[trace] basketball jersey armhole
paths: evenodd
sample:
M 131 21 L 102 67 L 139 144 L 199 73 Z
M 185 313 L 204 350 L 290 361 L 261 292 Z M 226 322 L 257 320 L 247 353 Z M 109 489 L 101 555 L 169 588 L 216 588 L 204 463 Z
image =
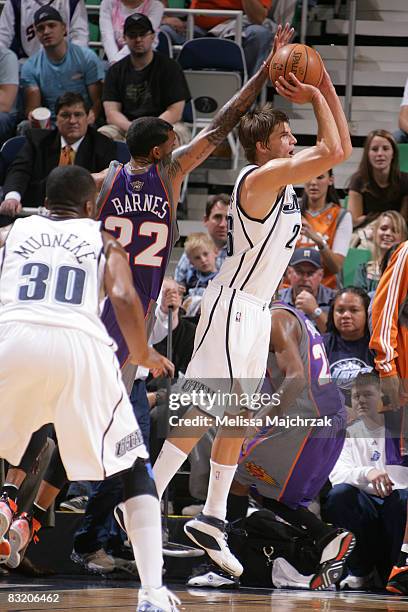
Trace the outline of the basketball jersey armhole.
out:
M 262 224 L 266 222 L 273 212 L 278 204 L 280 200 L 285 194 L 286 186 L 284 187 L 283 192 L 279 192 L 276 197 L 275 201 L 268 212 L 264 218 L 259 219 L 252 217 L 245 211 L 240 203 L 240 199 L 241 191 L 243 184 L 244 180 L 255 170 L 260 166 L 254 166 L 251 168 L 249 168 L 248 172 L 244 174 L 241 178 L 236 191 L 237 196 L 236 199 L 236 205 L 238 210 L 250 221 Z
M 96 202 L 97 210 L 97 219 L 99 219 L 105 205 L 113 184 L 118 172 L 125 166 L 119 162 L 115 160 L 110 163 L 109 167 L 108 172 L 104 180 Z

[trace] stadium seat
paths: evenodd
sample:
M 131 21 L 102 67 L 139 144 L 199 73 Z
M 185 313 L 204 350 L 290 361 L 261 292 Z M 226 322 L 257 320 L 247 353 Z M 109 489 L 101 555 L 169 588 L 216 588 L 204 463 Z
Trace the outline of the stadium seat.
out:
M 116 160 L 124 164 L 128 162 L 130 159 L 130 155 L 128 147 L 126 143 L 125 142 L 115 141 L 116 149 Z
M 398 145 L 400 160 L 400 170 L 408 173 L 408 144 L 406 143 L 400 143 Z
M 159 31 L 158 34 L 158 45 L 156 49 L 159 52 L 171 58 L 173 57 L 173 52 L 172 43 L 170 38 L 167 33 L 163 31 Z
M 8 168 L 13 161 L 23 145 L 26 140 L 25 136 L 16 136 L 7 140 L 2 146 L 0 152 L 2 171 L 4 173 L 6 173 Z
M 184 71 L 193 99 L 196 116 L 196 127 L 206 127 L 224 104 L 229 101 L 232 97 L 242 86 L 247 79 L 246 63 L 242 48 L 235 41 L 217 38 L 204 37 L 187 41 L 181 49 L 178 60 Z M 238 168 L 239 148 L 239 141 L 231 132 L 227 138 L 233 154 L 233 169 Z
M 372 254 L 370 250 L 361 249 L 353 248 L 349 248 L 347 255 L 344 261 L 341 276 L 342 274 L 342 283 L 343 287 L 353 285 L 355 272 L 360 263 L 364 263 L 372 259 Z

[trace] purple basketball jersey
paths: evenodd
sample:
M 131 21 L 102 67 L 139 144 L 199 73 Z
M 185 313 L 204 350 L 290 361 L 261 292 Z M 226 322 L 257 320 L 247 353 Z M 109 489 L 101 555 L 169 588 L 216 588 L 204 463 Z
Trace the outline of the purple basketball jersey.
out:
M 99 215 L 103 228 L 115 237 L 127 252 L 135 288 L 141 300 L 145 315 L 147 315 L 152 304 L 158 298 L 173 243 L 173 214 L 172 205 L 158 166 L 153 164 L 145 173 L 129 174 L 129 165 L 117 168 L 114 176 L 109 178 L 111 184 L 102 188 L 107 194 L 104 198 Z M 122 366 L 129 353 L 115 317 L 111 303 L 107 299 L 102 315 L 102 319 L 109 333 L 118 345 L 118 357 Z

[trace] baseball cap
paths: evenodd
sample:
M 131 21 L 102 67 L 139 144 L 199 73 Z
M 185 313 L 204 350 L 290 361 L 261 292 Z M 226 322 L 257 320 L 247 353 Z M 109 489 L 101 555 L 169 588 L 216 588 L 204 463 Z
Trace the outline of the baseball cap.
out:
M 321 257 L 319 251 L 313 248 L 308 247 L 306 248 L 296 248 L 289 263 L 290 266 L 294 266 L 300 263 L 309 262 L 317 268 L 321 268 L 322 266 Z
M 152 23 L 149 18 L 145 15 L 140 13 L 134 13 L 126 18 L 124 25 L 124 34 L 128 33 L 128 31 L 132 30 L 136 30 L 140 32 L 149 32 L 149 31 L 153 32 L 154 30 Z
M 40 8 L 35 12 L 34 17 L 34 25 L 37 25 L 42 22 L 51 20 L 54 21 L 63 22 L 61 14 L 54 8 L 48 5 L 47 5 Z

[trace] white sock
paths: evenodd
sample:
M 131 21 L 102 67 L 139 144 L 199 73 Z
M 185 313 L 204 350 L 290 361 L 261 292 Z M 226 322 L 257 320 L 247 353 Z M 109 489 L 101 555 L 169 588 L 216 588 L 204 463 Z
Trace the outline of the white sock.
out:
M 142 588 L 160 588 L 162 585 L 162 568 L 163 564 L 162 547 L 162 537 L 160 503 L 156 498 L 150 495 L 140 495 L 127 500 L 121 504 L 124 514 L 124 518 L 126 531 L 131 542 Z
M 403 543 L 401 547 L 401 551 L 407 554 L 408 554 L 408 543 Z
M 187 458 L 187 454 L 183 451 L 167 440 L 166 439 L 153 467 L 153 472 L 159 499 L 161 499 L 164 491 L 175 474 Z
M 233 480 L 237 466 L 238 465 L 222 465 L 210 460 L 211 469 L 207 497 L 202 513 L 206 515 L 210 515 L 225 521 L 227 509 L 227 500 L 231 484 Z

